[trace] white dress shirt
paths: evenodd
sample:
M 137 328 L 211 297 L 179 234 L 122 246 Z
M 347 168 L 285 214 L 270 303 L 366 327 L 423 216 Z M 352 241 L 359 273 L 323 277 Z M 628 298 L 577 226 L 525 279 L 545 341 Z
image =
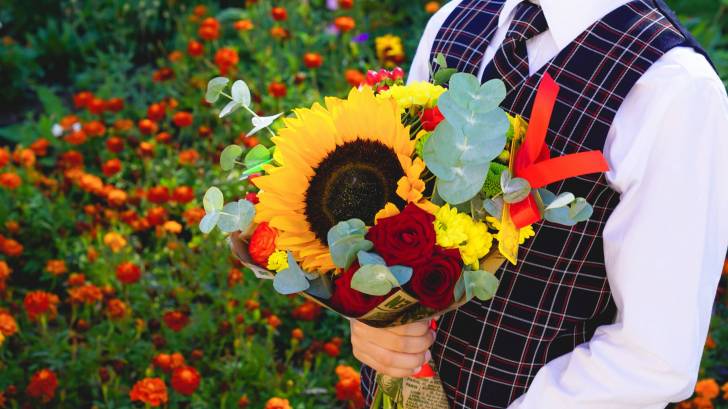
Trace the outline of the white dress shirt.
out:
M 615 117 L 606 141 L 604 152 L 611 169 L 606 175 L 611 187 L 620 193 L 622 199 L 606 224 L 603 236 L 607 275 L 618 311 L 614 324 L 599 327 L 591 340 L 578 346 L 575 350 L 549 362 L 538 371 L 528 391 L 511 405 L 508 409 L 663 409 L 669 402 L 685 400 L 693 393 L 710 320 L 715 293 L 728 243 L 728 103 L 725 88 L 705 58 L 690 48 L 679 47 L 668 52 L 643 75 L 629 94 Z M 527 42 L 531 74 L 536 72 L 594 22 L 628 1 L 621 0 L 539 0 L 550 29 Z M 408 81 L 429 81 L 429 60 L 433 42 L 442 24 L 460 1 L 446 3 L 430 20 L 419 45 Z M 507 0 L 499 20 L 499 27 L 486 51 L 480 75 L 504 38 L 516 7 L 522 0 Z

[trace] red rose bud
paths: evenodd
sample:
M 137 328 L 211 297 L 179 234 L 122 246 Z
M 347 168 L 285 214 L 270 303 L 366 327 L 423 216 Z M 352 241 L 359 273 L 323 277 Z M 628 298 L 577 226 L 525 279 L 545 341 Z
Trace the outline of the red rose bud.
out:
M 459 250 L 455 249 L 443 249 L 438 247 L 432 258 L 426 263 L 422 263 L 414 267 L 412 278 L 406 285 L 407 289 L 413 293 L 422 305 L 439 311 L 444 309 L 451 305 L 454 300 L 453 290 L 462 272 L 462 262 Z
M 334 290 L 331 299 L 331 303 L 335 310 L 348 316 L 353 317 L 358 317 L 367 313 L 386 300 L 387 296 L 372 296 L 351 288 L 351 283 L 354 273 L 359 269 L 359 265 L 356 261 L 343 273 L 334 281 Z
M 266 267 L 270 256 L 275 250 L 275 240 L 277 236 L 277 231 L 269 226 L 268 222 L 264 222 L 258 225 L 250 239 L 248 250 L 253 261 L 260 266 Z
M 383 258 L 389 266 L 399 265 L 413 267 L 418 264 L 428 263 L 435 249 L 435 239 L 436 235 L 433 224 L 435 217 L 413 204 L 408 204 L 400 214 L 390 217 L 381 219 L 367 232 L 367 239 L 373 242 L 375 251 Z
M 430 109 L 426 109 L 422 112 L 421 121 L 423 129 L 429 132 L 433 131 L 437 126 L 444 118 L 438 107 L 435 107 Z

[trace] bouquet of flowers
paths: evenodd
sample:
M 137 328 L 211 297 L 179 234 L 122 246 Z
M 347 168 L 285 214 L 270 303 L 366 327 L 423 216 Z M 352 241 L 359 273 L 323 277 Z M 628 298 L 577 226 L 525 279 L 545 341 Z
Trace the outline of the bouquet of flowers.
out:
M 347 99 L 325 98 L 324 103 L 293 110 L 293 115 L 258 116 L 251 108 L 250 92 L 244 81 L 235 81 L 227 94 L 228 78 L 214 78 L 208 85 L 206 100 L 214 104 L 222 95 L 231 100 L 220 112 L 221 117 L 243 108 L 252 115 L 253 134 L 268 128 L 273 146 L 257 145 L 246 153 L 239 145 L 228 146 L 220 156 L 221 167 L 242 178 L 249 178 L 258 191 L 244 199 L 225 204 L 221 190 L 212 186 L 204 197 L 205 216 L 199 224 L 203 233 L 218 228 L 229 235 L 234 252 L 258 277 L 272 280 L 274 288 L 282 294 L 299 293 L 344 316 L 381 328 L 427 319 L 456 308 L 474 298 L 486 301 L 494 296 L 498 283 L 495 273 L 504 262 L 516 263 L 519 245 L 534 235 L 531 224 L 543 219 L 571 226 L 591 216 L 591 205 L 569 193 L 551 194 L 543 186 L 566 177 L 607 170 L 606 162 L 598 151 L 552 160 L 544 141 L 558 87 L 549 76 L 541 83 L 529 126 L 522 118 L 510 116 L 498 106 L 506 96 L 505 86 L 499 79 L 480 84 L 476 77 L 448 69 L 442 59 L 435 83 L 422 82 L 404 85 L 402 70 L 369 72 L 368 85 L 350 90 Z M 419 377 L 403 379 L 378 378 L 379 385 L 373 407 L 448 408 L 448 403 L 436 373 L 426 366 Z

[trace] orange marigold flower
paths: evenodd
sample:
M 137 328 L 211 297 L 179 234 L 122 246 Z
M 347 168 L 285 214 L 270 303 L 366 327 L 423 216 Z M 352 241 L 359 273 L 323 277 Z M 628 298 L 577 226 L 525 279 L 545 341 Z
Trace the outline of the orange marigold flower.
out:
M 40 156 L 42 157 L 47 155 L 47 151 L 50 145 L 49 141 L 45 138 L 39 138 L 32 143 L 29 147 L 33 151 L 36 156 Z
M 120 98 L 116 97 L 110 99 L 106 101 L 106 107 L 109 111 L 116 112 L 120 112 L 124 107 L 124 100 Z
M 316 320 L 321 313 L 321 306 L 314 302 L 307 300 L 304 303 L 294 308 L 292 315 L 295 319 L 305 321 L 312 321 Z
M 338 3 L 339 7 L 343 9 L 351 9 L 353 6 L 354 0 L 339 0 Z
M 70 287 L 75 287 L 80 286 L 85 284 L 85 275 L 81 273 L 71 273 L 67 281 L 67 285 Z
M 178 222 L 171 220 L 165 222 L 162 227 L 166 232 L 173 234 L 179 234 L 182 230 L 182 226 Z
M 333 342 L 328 342 L 323 345 L 323 349 L 325 353 L 331 357 L 338 357 L 340 354 L 340 346 Z
M 72 145 L 80 145 L 85 143 L 87 139 L 87 137 L 86 133 L 82 130 L 72 132 L 64 138 L 66 142 Z
M 131 390 L 129 394 L 131 401 L 138 401 L 153 407 L 157 407 L 168 402 L 168 396 L 167 389 L 162 379 L 158 378 L 144 378 L 136 383 Z
M 127 131 L 131 130 L 134 126 L 134 121 L 130 119 L 126 118 L 121 118 L 114 121 L 113 128 L 118 131 L 121 132 Z
M 199 42 L 195 40 L 190 40 L 188 43 L 187 47 L 187 51 L 189 55 L 193 57 L 197 57 L 203 54 L 204 50 L 204 49 L 203 45 Z
M 66 169 L 76 168 L 83 167 L 84 159 L 83 155 L 79 152 L 74 150 L 70 150 L 63 153 L 59 159 L 59 164 L 61 168 Z
M 171 133 L 165 132 L 161 132 L 156 135 L 154 139 L 159 143 L 167 143 L 171 141 L 172 137 Z
M 102 113 L 106 110 L 106 104 L 104 100 L 100 98 L 93 98 L 87 105 L 86 107 L 89 112 L 96 115 L 100 115 Z
M 706 398 L 711 400 L 716 398 L 720 392 L 720 388 L 717 382 L 712 378 L 709 378 L 698 381 L 695 388 L 695 393 L 700 397 Z
M 304 54 L 303 59 L 304 64 L 307 68 L 314 69 L 321 67 L 323 63 L 323 58 L 320 54 L 313 52 L 308 52 Z
M 0 174 L 0 185 L 8 189 L 13 190 L 18 188 L 22 184 L 22 180 L 20 176 L 13 172 L 7 172 Z
M 22 244 L 17 241 L 13 239 L 5 239 L 0 241 L 0 252 L 1 252 L 10 257 L 15 257 L 20 256 L 23 252 L 24 248 Z M 2 174 L 0 178 L 1 179 Z
M 26 393 L 33 398 L 40 399 L 45 403 L 46 403 L 53 399 L 56 390 L 58 386 L 58 380 L 56 375 L 51 369 L 43 369 L 34 373 L 26 389 Z
M 12 270 L 9 266 L 6 261 L 2 260 L 0 260 L 0 281 L 2 281 L 7 280 L 12 272 Z
M 286 96 L 287 94 L 287 88 L 285 84 L 281 82 L 278 82 L 274 81 L 269 84 L 268 89 L 270 95 L 276 98 L 282 98 Z
M 16 150 L 13 154 L 13 160 L 18 164 L 23 167 L 28 168 L 33 167 L 36 161 L 36 157 L 34 152 L 30 149 L 21 148 Z
M 200 156 L 198 152 L 194 149 L 182 150 L 178 155 L 178 160 L 180 164 L 185 165 L 193 165 L 199 160 Z
M 429 14 L 433 14 L 436 12 L 440 9 L 440 5 L 438 1 L 431 1 L 425 4 L 425 11 Z
M 97 120 L 93 120 L 83 125 L 83 130 L 88 136 L 95 137 L 103 136 L 106 130 L 106 128 L 102 122 Z
M 203 20 L 199 27 L 198 32 L 199 37 L 203 39 L 208 41 L 217 39 L 220 34 L 220 24 L 215 18 L 209 17 Z
M 179 111 L 174 114 L 172 120 L 175 125 L 176 126 L 181 128 L 190 126 L 193 122 L 193 115 L 189 112 L 183 111 Z
M 51 259 L 46 262 L 45 270 L 54 276 L 58 276 L 64 274 L 68 271 L 66 264 L 64 260 L 56 259 Z
M 290 34 L 288 30 L 284 28 L 279 26 L 275 26 L 270 29 L 270 33 L 272 37 L 283 40 L 289 38 Z
M 182 60 L 184 56 L 182 52 L 178 50 L 174 50 L 168 54 L 168 58 L 170 62 L 178 62 Z
M 33 291 L 26 294 L 23 302 L 26 313 L 31 321 L 36 321 L 39 316 L 46 316 L 51 319 L 55 317 L 57 313 L 57 305 L 59 302 L 59 298 L 54 294 L 43 291 Z
M 171 67 L 162 67 L 153 73 L 152 78 L 153 82 L 161 82 L 170 80 L 174 78 L 175 74 Z
M 122 166 L 121 162 L 118 158 L 114 158 L 108 160 L 102 164 L 101 168 L 104 175 L 110 177 L 114 175 L 120 171 Z
M 239 409 L 245 409 L 249 407 L 250 401 L 247 395 L 242 395 L 237 402 L 237 405 Z
M 90 101 L 95 97 L 91 92 L 87 91 L 82 91 L 77 93 L 73 97 L 74 105 L 76 109 L 82 108 L 87 106 Z
M 182 216 L 188 226 L 194 226 L 198 225 L 202 218 L 204 217 L 205 213 L 204 209 L 197 207 L 196 208 L 192 208 L 185 210 Z
M 264 409 L 291 409 L 290 402 L 286 399 L 275 397 L 273 397 L 267 401 L 265 406 Z
M 249 19 L 242 19 L 244 20 L 239 20 L 234 23 L 233 26 L 235 30 L 240 31 L 248 31 L 253 30 L 254 26 L 253 22 Z
M 17 333 L 18 329 L 17 322 L 11 314 L 4 310 L 0 310 L 0 334 L 6 337 L 12 336 Z
M 11 233 L 16 233 L 20 230 L 20 225 L 17 221 L 13 220 L 9 220 L 5 222 L 5 228 Z
M 274 329 L 279 327 L 282 323 L 282 322 L 278 316 L 274 314 L 273 314 L 269 316 L 268 315 L 267 321 L 268 325 L 270 325 Z
M 302 329 L 298 328 L 296 328 L 292 330 L 291 335 L 292 338 L 300 341 L 301 340 L 304 338 L 304 334 Z
M 178 203 L 183 204 L 188 203 L 195 199 L 195 195 L 193 189 L 189 186 L 177 186 L 173 191 L 172 196 L 172 200 Z
M 144 141 L 139 144 L 138 151 L 139 155 L 143 157 L 152 157 L 154 156 L 155 148 L 154 144 L 151 143 L 146 141 Z
M 140 120 L 138 124 L 139 129 L 142 134 L 147 135 L 157 132 L 158 128 L 157 124 L 153 121 L 149 119 L 145 118 L 145 119 Z
M 188 325 L 190 320 L 189 316 L 184 313 L 180 311 L 175 310 L 166 312 L 163 316 L 163 320 L 168 327 L 175 332 L 178 332 Z
M 169 201 L 169 189 L 164 186 L 155 186 L 150 188 L 147 192 L 147 200 L 152 203 L 157 204 L 161 204 L 165 203 Z
M 0 147 L 0 168 L 2 168 L 8 164 L 11 158 L 11 157 L 10 153 L 8 149 L 3 147 Z
M 110 206 L 117 207 L 123 206 L 127 202 L 128 196 L 126 192 L 120 189 L 112 188 L 107 194 L 107 200 Z
M 186 396 L 190 396 L 196 391 L 199 386 L 201 378 L 199 373 L 195 368 L 188 366 L 184 366 L 174 370 L 171 380 L 172 387 L 179 393 Z
M 207 7 L 204 5 L 198 5 L 194 7 L 193 12 L 194 15 L 200 17 L 202 17 L 207 14 Z
M 353 87 L 357 87 L 364 83 L 366 79 L 365 74 L 358 70 L 354 69 L 347 69 L 345 72 L 345 78 L 348 83 Z
M 164 104 L 160 103 L 153 103 L 148 106 L 147 112 L 147 117 L 151 120 L 157 122 L 163 120 L 166 115 L 166 108 Z
M 83 304 L 92 305 L 102 300 L 103 299 L 103 295 L 101 291 L 98 287 L 94 285 L 89 283 L 78 287 L 74 287 L 68 290 L 69 295 L 71 303 L 78 304 Z
M 103 241 L 105 245 L 111 249 L 114 253 L 118 252 L 122 249 L 127 245 L 127 240 L 120 234 L 116 232 L 109 232 L 104 235 Z
M 152 361 L 153 365 L 159 368 L 164 372 L 168 373 L 178 368 L 182 367 L 185 363 L 185 358 L 180 352 L 176 352 L 171 354 L 161 353 L 155 356 Z
M 239 58 L 237 51 L 234 49 L 225 47 L 219 49 L 216 53 L 214 59 L 215 63 L 220 71 L 221 75 L 227 75 L 230 69 L 238 64 Z
M 284 7 L 273 7 L 271 11 L 272 18 L 277 21 L 284 21 L 286 20 L 288 16 L 287 11 Z
M 167 214 L 166 210 L 162 207 L 155 207 L 148 210 L 145 218 L 149 225 L 154 226 L 159 226 L 163 224 L 166 220 Z
M 141 277 L 141 271 L 140 267 L 133 263 L 128 261 L 125 261 L 118 265 L 116 269 L 116 276 L 119 281 L 124 284 L 133 284 L 139 281 Z
M 356 27 L 356 23 L 354 19 L 348 16 L 337 17 L 334 21 L 334 24 L 338 30 L 344 33 L 352 30 Z
M 115 298 L 108 301 L 107 307 L 107 312 L 110 319 L 115 320 L 119 320 L 124 318 L 128 315 L 129 309 L 126 303 L 119 299 Z

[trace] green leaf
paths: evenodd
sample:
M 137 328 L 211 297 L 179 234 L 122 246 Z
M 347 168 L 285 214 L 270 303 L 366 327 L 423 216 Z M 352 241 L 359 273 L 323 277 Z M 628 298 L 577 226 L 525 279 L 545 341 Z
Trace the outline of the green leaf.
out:
M 206 212 L 210 213 L 214 211 L 221 211 L 224 205 L 224 199 L 222 191 L 218 188 L 213 186 L 207 190 L 204 196 L 203 201 L 203 206 Z
M 261 145 L 255 145 L 246 155 L 244 159 L 244 164 L 246 168 L 252 168 L 261 165 L 265 163 L 271 159 L 271 153 L 265 146 Z
M 220 157 L 220 164 L 221 168 L 225 171 L 229 171 L 233 169 L 237 160 L 243 152 L 243 148 L 237 145 L 230 145 L 223 150 Z
M 433 75 L 433 79 L 436 85 L 440 85 L 447 84 L 450 80 L 453 75 L 457 73 L 457 70 L 453 68 L 441 68 Z
M 304 291 L 310 288 L 310 283 L 306 278 L 305 274 L 298 264 L 290 251 L 287 253 L 288 261 L 288 268 L 279 272 L 274 276 L 273 283 L 274 289 L 281 294 L 288 295 Z
M 554 209 L 565 207 L 567 206 L 576 200 L 575 196 L 569 192 L 564 192 L 554 199 L 548 204 L 544 202 L 547 206 L 546 206 L 545 210 L 549 210 Z
M 242 107 L 242 105 L 235 101 L 230 101 L 225 105 L 221 111 L 220 110 L 219 118 L 222 118 L 236 111 Z
M 577 198 L 569 207 L 568 214 L 571 219 L 578 223 L 585 221 L 589 219 L 593 213 L 593 207 L 583 198 Z
M 207 234 L 211 232 L 214 229 L 218 222 L 220 217 L 220 213 L 216 211 L 213 211 L 206 214 L 201 220 L 199 224 L 199 228 L 202 233 Z
M 511 204 L 520 202 L 528 197 L 531 191 L 531 187 L 528 181 L 522 178 L 515 177 L 509 180 L 505 187 L 503 187 L 503 198 L 505 202 Z
M 413 268 L 408 266 L 395 265 L 395 266 L 388 267 L 397 280 L 400 286 L 405 285 L 411 279 L 413 272 Z
M 453 169 L 458 176 L 452 180 L 445 180 L 438 178 L 436 182 L 438 193 L 445 201 L 453 205 L 458 205 L 467 202 L 480 192 L 487 176 L 488 164 L 476 164 Z
M 438 64 L 440 68 L 447 68 L 447 63 L 446 58 L 443 53 L 438 53 L 435 58 L 435 62 Z
M 220 218 L 217 224 L 220 229 L 225 233 L 231 233 L 237 231 L 247 231 L 252 223 L 255 213 L 255 208 L 253 204 L 246 200 L 242 199 L 235 202 L 229 203 L 225 205 L 220 214 Z
M 349 268 L 360 251 L 370 251 L 373 247 L 373 243 L 365 239 L 366 230 L 366 226 L 364 222 L 358 219 L 353 219 L 340 222 L 329 230 L 327 237 L 327 241 L 333 262 L 338 268 Z
M 330 299 L 332 295 L 332 283 L 329 275 L 324 274 L 322 275 L 318 275 L 314 280 L 309 280 L 311 286 L 305 291 L 309 294 L 322 299 Z
M 496 293 L 499 283 L 499 281 L 496 276 L 492 273 L 480 270 L 476 271 L 471 271 L 467 270 L 463 272 L 465 289 L 466 293 L 475 297 L 482 301 L 490 300 Z
M 243 80 L 238 80 L 233 83 L 231 90 L 231 95 L 233 100 L 242 106 L 249 107 L 251 103 L 251 95 L 250 90 L 248 86 Z
M 377 254 L 369 252 L 359 251 L 357 254 L 358 261 L 360 265 L 374 264 L 381 265 L 386 265 L 385 261 L 382 257 Z
M 497 109 L 506 96 L 506 87 L 504 82 L 499 79 L 491 79 L 481 86 L 469 102 L 468 107 L 471 110 L 477 112 L 488 112 Z
M 220 95 L 223 90 L 227 85 L 229 83 L 229 79 L 224 77 L 215 77 L 208 82 L 207 91 L 206 90 L 205 100 L 209 103 L 215 103 L 219 99 Z
M 360 267 L 353 275 L 351 283 L 351 288 L 366 294 L 377 296 L 382 296 L 387 294 L 395 287 L 399 285 L 399 281 L 386 266 L 375 264 L 369 264 Z
M 483 202 L 483 207 L 488 214 L 493 217 L 499 220 L 502 218 L 504 205 L 504 200 L 500 197 L 493 199 L 489 199 Z

